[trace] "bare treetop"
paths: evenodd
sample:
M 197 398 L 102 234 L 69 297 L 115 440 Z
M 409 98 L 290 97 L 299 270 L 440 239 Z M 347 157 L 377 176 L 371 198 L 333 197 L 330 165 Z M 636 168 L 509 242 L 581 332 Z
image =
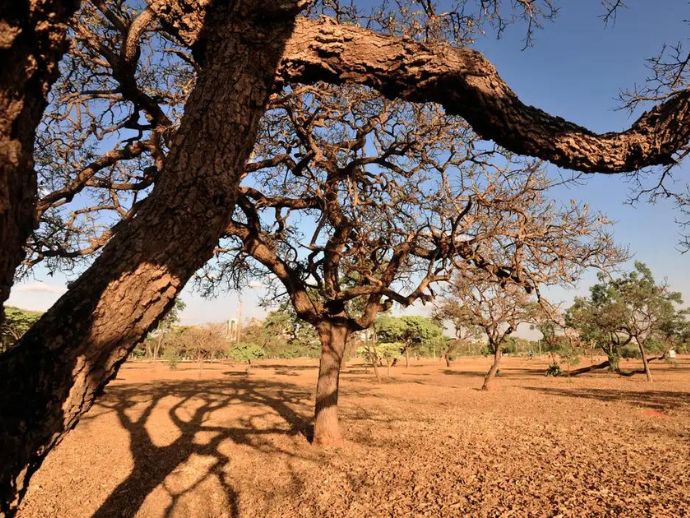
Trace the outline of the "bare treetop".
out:
M 223 280 L 237 286 L 241 272 L 264 276 L 254 270 L 258 263 L 279 279 L 273 295 L 289 294 L 301 317 L 313 322 L 337 308 L 348 310 L 353 328 L 366 328 L 378 312 L 394 302 L 405 305 L 433 297 L 434 283 L 450 280 L 451 272 L 481 270 L 496 282 L 517 284 L 530 291 L 543 284 L 573 282 L 584 268 L 614 264 L 622 256 L 606 231 L 608 220 L 575 203 L 561 207 L 547 199 L 544 192 L 552 185 L 536 162 L 526 162 L 481 142 L 463 120 L 445 115 L 439 107 L 386 100 L 370 90 L 359 88 L 337 89 L 321 85 L 291 90 L 273 99 L 241 188 L 238 206 L 227 232 L 236 239 L 222 246 L 218 262 L 206 271 L 202 284 L 213 290 Z

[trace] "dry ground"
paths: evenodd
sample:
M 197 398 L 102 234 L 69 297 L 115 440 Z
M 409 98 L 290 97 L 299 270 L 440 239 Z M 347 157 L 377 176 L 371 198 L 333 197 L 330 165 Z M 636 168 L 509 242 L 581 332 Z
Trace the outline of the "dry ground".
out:
M 621 378 L 603 372 L 572 379 L 543 377 L 547 359 L 507 359 L 491 393 L 478 391 L 490 360 L 482 358 L 460 359 L 449 370 L 437 362 L 416 362 L 408 368 L 395 367 L 392 378 L 379 385 L 361 365 L 349 366 L 342 375 L 341 420 L 348 441 L 342 449 L 320 450 L 306 441 L 316 374 L 316 361 L 264 361 L 247 375 L 242 365 L 185 364 L 173 371 L 166 364 L 128 363 L 94 408 L 47 460 L 34 479 L 19 517 L 143 516 L 147 517 L 304 516 L 690 516 L 690 357 L 684 357 L 674 366 L 655 364 L 655 382 L 647 385 L 642 376 Z

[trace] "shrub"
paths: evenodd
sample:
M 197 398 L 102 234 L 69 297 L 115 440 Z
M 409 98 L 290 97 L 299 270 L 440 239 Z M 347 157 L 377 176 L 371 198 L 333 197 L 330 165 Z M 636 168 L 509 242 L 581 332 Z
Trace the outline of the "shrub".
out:
M 548 377 L 555 377 L 562 376 L 563 372 L 559 364 L 555 362 L 549 365 L 546 371 L 545 375 Z

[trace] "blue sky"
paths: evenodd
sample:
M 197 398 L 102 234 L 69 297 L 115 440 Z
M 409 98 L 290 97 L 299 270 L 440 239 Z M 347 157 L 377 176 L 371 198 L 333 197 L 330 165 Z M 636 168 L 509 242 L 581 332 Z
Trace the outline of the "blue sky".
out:
M 614 24 L 605 27 L 600 17 L 603 12 L 600 0 L 561 1 L 558 18 L 536 33 L 534 46 L 522 51 L 523 26 L 512 27 L 498 41 L 490 34 L 475 45 L 495 64 L 500 74 L 524 101 L 597 131 L 621 130 L 629 126 L 638 114 L 631 115 L 626 111 L 618 111 L 616 97 L 619 91 L 643 82 L 646 76 L 645 59 L 657 54 L 663 44 L 683 40 L 688 44 L 688 24 L 683 21 L 690 18 L 690 3 L 683 0 L 629 1 L 630 8 L 621 10 Z M 575 198 L 606 214 L 615 221 L 614 234 L 619 244 L 628 246 L 635 258 L 649 264 L 658 278 L 665 278 L 690 301 L 690 253 L 684 255 L 678 251 L 679 229 L 674 220 L 679 215 L 669 203 L 627 205 L 631 185 L 621 176 L 591 175 L 584 185 L 563 189 L 555 195 L 562 199 Z M 215 299 L 205 300 L 187 288 L 181 297 L 188 304 L 182 318 L 185 323 L 220 321 L 237 315 L 241 301 L 243 318 L 263 315 L 264 311 L 257 307 L 259 288 L 222 295 Z M 49 277 L 39 270 L 34 278 L 15 286 L 8 303 L 29 309 L 46 309 L 64 291 L 65 278 L 60 275 Z M 574 294 L 585 293 L 594 276 L 587 275 L 576 290 L 551 289 L 548 294 L 558 300 L 570 300 Z M 685 185 L 690 177 L 690 164 L 686 163 L 676 173 L 680 185 Z

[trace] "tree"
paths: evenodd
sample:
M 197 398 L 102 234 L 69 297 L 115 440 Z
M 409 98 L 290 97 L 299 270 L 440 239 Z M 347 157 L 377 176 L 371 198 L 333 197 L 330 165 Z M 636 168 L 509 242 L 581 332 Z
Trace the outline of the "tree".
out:
M 479 334 L 477 327 L 467 323 L 465 313 L 461 306 L 450 300 L 444 300 L 435 306 L 434 314 L 434 318 L 440 322 L 447 321 L 451 323 L 455 332 L 455 340 L 448 340 L 445 344 L 443 355 L 447 368 L 451 368 L 452 355 L 455 349 L 468 340 L 477 338 Z
M 486 337 L 488 350 L 493 356 L 493 362 L 484 379 L 482 390 L 489 390 L 492 381 L 498 371 L 506 340 L 517 328 L 519 324 L 531 321 L 533 317 L 535 301 L 522 287 L 514 284 L 501 285 L 480 275 L 475 275 L 456 279 L 441 307 L 444 314 L 450 315 L 464 326 L 480 330 Z
M 39 319 L 42 314 L 41 312 L 26 310 L 9 306 L 5 308 L 5 318 L 0 328 L 0 353 L 8 349 L 13 346 L 34 323 Z
M 25 334 L 18 344 L 0 358 L 0 495 L 3 511 L 15 509 L 30 477 L 45 456 L 76 423 L 130 352 L 174 303 L 174 299 L 189 278 L 211 256 L 233 208 L 239 176 L 250 153 L 259 120 L 273 83 L 274 73 L 295 14 L 280 14 L 285 5 L 263 6 L 262 14 L 276 12 L 274 18 L 257 20 L 254 3 L 241 3 L 230 12 L 220 4 L 212 14 L 203 47 L 197 49 L 198 60 L 204 63 L 167 157 L 162 175 L 129 224 L 119 227 L 90 268 L 73 284 L 68 292 Z M 233 90 L 217 89 L 218 84 L 235 85 Z M 242 34 L 257 34 L 251 43 Z M 247 139 L 238 139 L 235 135 L 247 135 Z
M 394 343 L 396 342 L 401 343 L 400 355 L 405 355 L 406 367 L 409 367 L 409 354 L 411 349 L 418 346 L 441 337 L 443 333 L 441 326 L 435 321 L 429 317 L 417 316 L 406 316 L 396 317 L 389 315 L 382 315 L 375 321 L 374 326 L 378 342 L 382 343 Z
M 319 87 L 290 90 L 272 100 L 240 190 L 237 209 L 227 227 L 228 240 L 217 249 L 217 260 L 209 265 L 199 279 L 210 291 L 228 283 L 232 287 L 242 286 L 244 276 L 273 279 L 271 298 L 288 297 L 298 317 L 314 326 L 321 341 L 321 359 L 316 399 L 314 440 L 327 445 L 341 440 L 337 416 L 339 373 L 349 335 L 372 326 L 377 315 L 396 303 L 405 306 L 434 297 L 433 284 L 449 280 L 452 271 L 483 270 L 489 278 L 520 284 L 536 283 L 544 273 L 525 265 L 526 261 L 558 273 L 563 262 L 607 264 L 616 252 L 605 230 L 606 220 L 575 204 L 561 208 L 547 201 L 542 194 L 551 185 L 537 163 L 521 161 L 498 150 L 478 146 L 475 137 L 463 121 L 443 115 L 437 107 L 386 100 L 363 88 L 336 89 Z
M 533 328 L 537 329 L 542 336 L 540 343 L 540 352 L 547 352 L 551 358 L 551 364 L 548 366 L 546 374 L 556 376 L 561 375 L 562 371 L 560 363 L 564 361 L 568 364 L 576 364 L 579 360 L 576 350 L 573 346 L 574 337 L 569 333 L 570 329 L 565 325 L 564 316 L 559 308 L 551 306 L 538 306 L 533 317 Z
M 364 82 L 390 96 L 406 96 L 413 101 L 438 100 L 465 117 L 487 138 L 494 138 L 519 152 L 538 153 L 563 165 L 584 170 L 620 171 L 652 164 L 669 164 L 687 142 L 687 90 L 676 92 L 638 120 L 627 133 L 597 135 L 522 104 L 493 71 L 477 54 L 422 40 L 420 34 L 436 34 L 435 26 L 445 27 L 442 20 L 467 20 L 460 16 L 438 16 L 428 7 L 420 31 L 408 40 L 368 33 L 349 32 L 350 26 L 325 21 L 319 24 L 295 16 L 308 2 L 237 1 L 229 10 L 225 4 L 152 0 L 139 22 L 146 27 L 154 12 L 163 28 L 193 47 L 200 73 L 196 90 L 185 107 L 186 115 L 161 162 L 159 178 L 146 200 L 136 207 L 136 216 L 103 237 L 101 256 L 58 304 L 27 334 L 26 342 L 0 361 L 2 382 L 36 396 L 31 420 L 25 421 L 11 402 L 0 401 L 2 414 L 14 416 L 0 428 L 0 445 L 18 458 L 2 459 L 0 481 L 7 496 L 17 490 L 16 474 L 32 474 L 43 456 L 90 406 L 94 396 L 116 371 L 120 360 L 159 319 L 191 274 L 209 257 L 222 231 L 220 222 L 231 211 L 241 169 L 253 146 L 254 130 L 265 105 L 281 55 L 286 56 L 279 78 L 309 82 L 320 79 Z M 357 37 L 363 57 L 383 58 L 382 64 L 397 51 L 396 69 L 378 69 L 363 59 L 365 73 L 355 73 L 346 53 L 353 48 L 350 37 Z M 17 242 L 28 232 L 27 188 L 10 189 L 9 207 L 21 207 L 21 217 L 10 216 L 8 228 L 22 227 Z M 104 368 L 92 369 L 89 383 L 73 380 L 73 359 L 85 352 L 102 360 Z M 2 249 L 2 276 L 17 265 L 19 244 Z M 515 4 L 531 27 L 538 10 L 533 3 L 520 2 Z M 444 58 L 427 60 L 436 70 L 420 67 L 407 58 L 422 54 Z M 30 53 L 41 48 L 43 33 L 37 38 L 15 38 L 26 43 Z M 15 447 L 27 421 L 34 432 L 21 449 Z M 126 327 L 127 331 L 118 338 L 101 339 L 107 334 L 93 331 Z M 502 25 L 500 9 L 481 9 L 490 21 Z M 9 126 L 27 129 L 29 143 L 37 122 L 30 117 L 24 123 Z M 240 92 L 218 92 L 217 84 L 242 85 Z M 31 364 L 36 372 L 22 385 L 10 377 L 22 377 Z M 56 323 L 69 320 L 79 323 L 67 334 Z M 58 349 L 65 362 L 54 361 L 44 350 Z M 398 28 L 373 23 L 380 31 L 401 34 Z M 135 44 L 142 31 L 123 31 Z M 256 36 L 252 42 L 238 41 L 239 34 Z M 36 358 L 21 359 L 28 349 L 36 351 Z M 78 404 L 63 400 L 74 391 Z M 246 141 L 226 137 L 235 133 L 246 136 Z M 63 404 L 69 409 L 64 420 L 59 409 Z M 48 5 L 76 7 L 76 3 L 53 3 Z M 419 70 L 430 80 L 420 85 Z M 218 131 L 219 121 L 229 122 L 224 131 Z M 120 305 L 122 292 L 132 304 Z M 35 185 L 31 175 L 19 182 Z M 210 20 L 199 40 L 203 20 Z M 174 282 L 162 282 L 171 271 Z M 222 142 L 209 146 L 219 134 Z M 69 391 L 71 385 L 88 388 Z M 3 105 L 3 116 L 12 111 Z M 5 498 L 15 506 L 14 496 Z M 336 5 L 337 13 L 348 12 Z M 251 60 L 253 67 L 241 68 Z M 63 14 L 52 19 L 65 20 Z
M 2 0 L 0 4 L 0 68 L 3 72 L 0 77 L 0 244 L 0 327 L 3 323 L 3 306 L 9 295 L 16 269 L 24 257 L 24 245 L 35 225 L 34 210 L 37 187 L 36 176 L 33 170 L 33 155 L 36 130 L 47 103 L 47 96 L 52 84 L 58 76 L 58 63 L 67 48 L 66 39 L 67 21 L 78 8 L 79 2 L 75 0 L 22 1 Z
M 635 262 L 634 270 L 617 278 L 607 279 L 603 274 L 599 274 L 599 282 L 591 288 L 589 298 L 576 298 L 567 315 L 567 321 L 570 326 L 578 330 L 583 339 L 591 341 L 607 355 L 607 361 L 589 368 L 581 369 L 572 373 L 577 374 L 596 368 L 607 367 L 620 374 L 619 362 L 623 347 L 634 341 L 638 348 L 647 380 L 652 381 L 646 349 L 658 338 L 664 339 L 670 330 L 671 335 L 676 333 L 685 317 L 685 311 L 676 308 L 683 303 L 680 293 L 671 291 L 666 284 L 657 284 L 650 269 L 642 262 Z

